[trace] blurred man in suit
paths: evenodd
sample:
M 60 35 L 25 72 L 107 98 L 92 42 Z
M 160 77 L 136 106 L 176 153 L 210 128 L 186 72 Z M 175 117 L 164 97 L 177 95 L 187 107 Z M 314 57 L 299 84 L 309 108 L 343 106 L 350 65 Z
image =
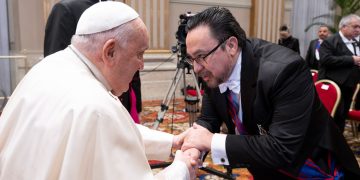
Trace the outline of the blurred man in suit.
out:
M 278 44 L 280 45 L 288 48 L 291 49 L 299 54 L 300 54 L 299 41 L 299 40 L 291 35 L 290 30 L 287 26 L 288 25 L 282 25 L 279 29 L 280 39 L 279 37 Z
M 354 92 L 356 86 L 360 79 L 360 68 L 359 70 L 360 63 L 359 48 L 360 47 L 356 46 L 355 39 L 358 34 L 360 30 L 360 17 L 354 14 L 352 14 L 342 18 L 339 24 L 339 32 L 328 38 L 323 41 L 320 48 L 320 58 L 319 79 L 329 79 L 334 81 L 340 87 L 341 93 L 341 100 L 334 118 L 342 133 L 345 126 L 345 121 L 349 109 L 351 104 L 352 96 Z
M 305 60 L 310 69 L 313 69 L 318 70 L 318 67 L 320 56 L 319 52 L 320 46 L 323 41 L 323 40 L 327 38 L 330 32 L 328 26 L 324 25 L 321 25 L 318 30 L 318 34 L 317 32 L 318 38 L 311 41 L 309 46 L 307 52 Z

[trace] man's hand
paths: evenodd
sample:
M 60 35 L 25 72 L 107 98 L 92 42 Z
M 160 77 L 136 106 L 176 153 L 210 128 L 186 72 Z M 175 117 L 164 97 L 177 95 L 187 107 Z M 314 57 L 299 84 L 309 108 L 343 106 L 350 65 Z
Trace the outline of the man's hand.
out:
M 353 56 L 354 63 L 355 65 L 360 66 L 360 56 Z
M 189 131 L 190 129 L 190 128 L 186 130 L 178 135 L 175 135 L 173 139 L 173 141 L 172 148 L 179 149 L 181 148 L 184 141 L 184 139 Z
M 213 135 L 212 133 L 205 128 L 201 126 L 194 123 L 193 127 L 187 132 L 184 142 L 181 148 L 183 151 L 187 150 L 191 148 L 195 148 L 199 150 L 200 151 L 210 151 L 211 147 L 211 143 Z

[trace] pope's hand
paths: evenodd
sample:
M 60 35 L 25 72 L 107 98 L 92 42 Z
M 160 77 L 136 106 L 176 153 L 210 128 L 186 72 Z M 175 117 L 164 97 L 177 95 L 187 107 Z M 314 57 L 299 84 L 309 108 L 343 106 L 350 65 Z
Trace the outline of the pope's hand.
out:
M 195 179 L 196 175 L 196 173 L 197 165 L 192 165 L 192 157 L 188 154 L 190 153 L 185 153 L 180 150 L 177 150 L 175 155 L 174 162 L 177 161 L 181 161 L 185 163 L 188 169 L 190 175 L 190 179 Z
M 184 141 L 184 139 L 189 131 L 190 129 L 190 128 L 188 129 L 187 130 L 183 132 L 178 135 L 175 135 L 173 139 L 173 142 L 172 147 L 176 149 L 180 149 L 181 148 Z
M 191 148 L 195 148 L 199 150 L 200 151 L 210 151 L 211 147 L 211 143 L 213 135 L 212 133 L 205 128 L 201 126 L 194 123 L 193 127 L 187 132 L 184 142 L 181 148 L 184 151 Z
M 192 166 L 195 166 L 197 168 L 200 164 L 201 166 L 200 155 L 201 155 L 200 151 L 194 148 L 189 148 L 191 149 L 186 149 L 188 150 L 184 151 L 184 154 L 190 157 L 191 161 L 190 161 Z

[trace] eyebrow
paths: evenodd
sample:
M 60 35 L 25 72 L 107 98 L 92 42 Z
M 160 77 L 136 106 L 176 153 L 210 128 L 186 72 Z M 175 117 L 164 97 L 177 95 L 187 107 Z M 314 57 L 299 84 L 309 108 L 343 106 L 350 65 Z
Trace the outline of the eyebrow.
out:
M 199 49 L 197 50 L 192 54 L 197 55 L 194 57 L 199 57 L 197 56 L 201 55 L 205 54 L 207 50 Z M 187 53 L 187 56 L 193 58 L 190 54 Z

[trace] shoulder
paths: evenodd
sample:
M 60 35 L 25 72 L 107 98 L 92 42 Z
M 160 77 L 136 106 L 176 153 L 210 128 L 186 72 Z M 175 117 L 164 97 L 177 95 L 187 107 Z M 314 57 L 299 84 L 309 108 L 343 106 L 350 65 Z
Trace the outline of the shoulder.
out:
M 337 48 L 338 47 L 342 45 L 343 43 L 341 36 L 337 33 L 325 39 L 321 45 L 322 48 L 327 47 Z
M 290 49 L 270 42 L 261 39 L 257 39 L 253 38 L 255 39 L 249 39 L 250 45 L 252 49 L 254 55 L 260 59 L 260 62 L 270 61 L 276 63 L 286 64 L 287 63 L 291 63 L 294 61 L 298 61 L 302 60 L 301 56 L 297 53 Z
M 299 42 L 297 41 L 299 41 L 298 38 L 292 37 L 293 41 Z
M 312 40 L 311 39 L 310 44 L 312 44 L 316 43 L 319 39 L 317 38 Z
M 334 34 L 325 39 L 324 42 L 333 42 L 331 43 L 335 42 L 339 42 L 337 41 L 341 40 L 341 35 L 340 37 L 339 33 L 335 33 L 337 34 Z
M 305 62 L 299 54 L 288 48 L 269 42 L 259 39 L 251 39 L 249 45 L 251 46 L 252 50 L 255 60 L 259 61 L 259 78 L 263 77 L 264 78 L 272 77 L 274 78 L 280 74 L 284 72 L 290 73 L 306 67 Z

